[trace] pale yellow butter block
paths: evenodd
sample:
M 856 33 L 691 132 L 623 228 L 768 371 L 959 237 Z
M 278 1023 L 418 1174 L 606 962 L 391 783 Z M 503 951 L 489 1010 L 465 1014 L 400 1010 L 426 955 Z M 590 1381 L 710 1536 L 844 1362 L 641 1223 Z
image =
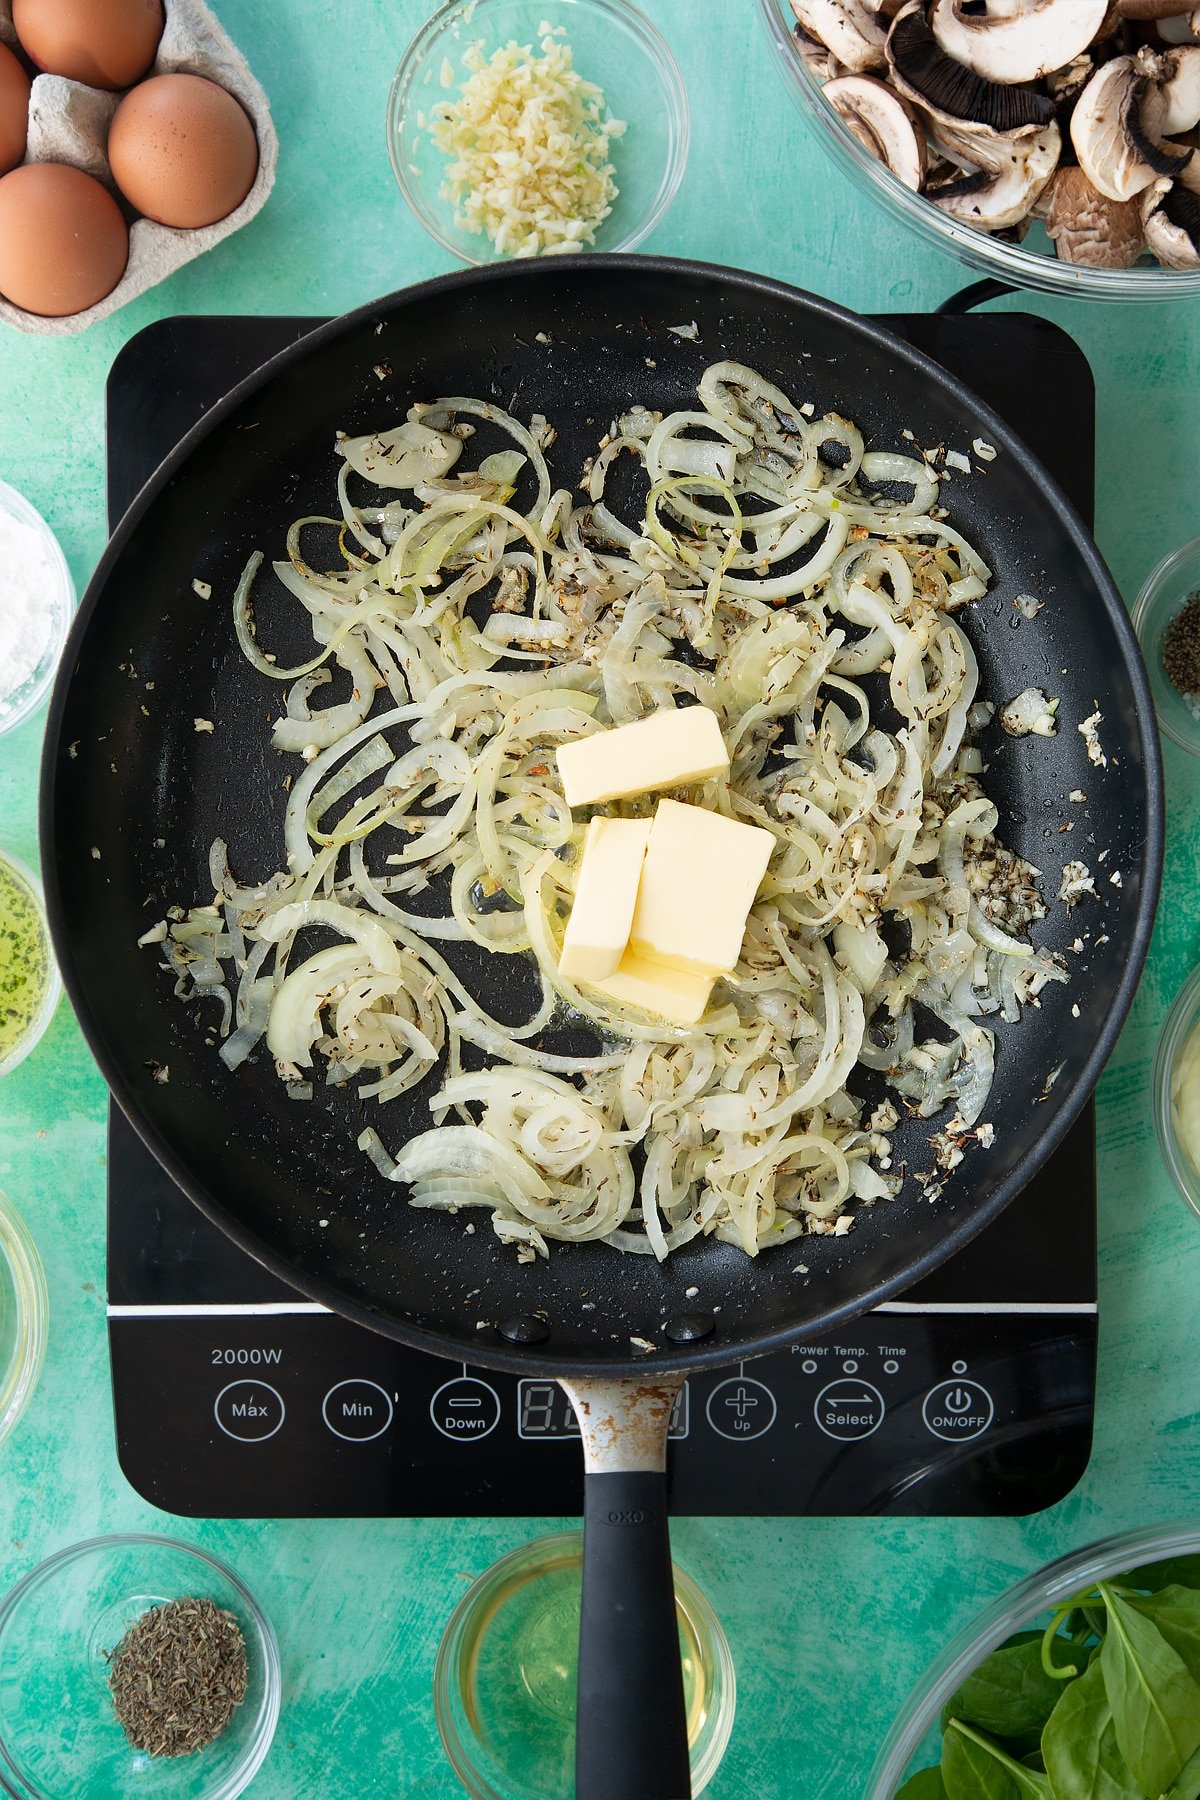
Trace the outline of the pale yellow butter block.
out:
M 776 842 L 771 832 L 733 820 L 704 808 L 664 799 L 658 806 L 653 820 L 630 935 L 630 949 L 637 957 L 710 979 L 735 967 L 745 932 L 747 918 Z
M 560 960 L 560 971 L 570 979 L 594 983 L 615 972 L 627 946 L 651 821 L 596 817 L 588 826 L 571 913 L 566 928 Z
M 700 705 L 660 711 L 642 720 L 594 734 L 560 746 L 555 754 L 567 801 L 571 807 L 594 805 L 703 780 L 729 769 L 729 756 L 715 712 Z
M 592 984 L 597 991 L 626 1004 L 630 1004 L 675 1023 L 693 1024 L 703 1015 L 713 984 L 712 978 L 644 961 L 627 951 L 614 974 Z

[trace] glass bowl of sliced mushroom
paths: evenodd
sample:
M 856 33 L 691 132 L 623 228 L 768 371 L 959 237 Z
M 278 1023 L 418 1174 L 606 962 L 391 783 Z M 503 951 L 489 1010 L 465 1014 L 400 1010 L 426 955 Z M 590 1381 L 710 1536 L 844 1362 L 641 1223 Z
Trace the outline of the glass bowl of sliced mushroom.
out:
M 1200 295 L 1200 0 L 759 0 L 791 90 L 838 164 L 919 233 L 971 266 L 1021 286 L 1126 301 Z

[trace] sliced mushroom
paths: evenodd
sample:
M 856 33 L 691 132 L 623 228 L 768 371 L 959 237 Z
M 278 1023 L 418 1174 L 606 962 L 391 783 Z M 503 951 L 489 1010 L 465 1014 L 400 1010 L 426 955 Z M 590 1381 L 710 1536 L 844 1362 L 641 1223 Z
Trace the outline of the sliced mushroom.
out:
M 888 34 L 886 49 L 893 84 L 902 94 L 936 118 L 972 122 L 996 131 L 1011 132 L 1027 126 L 1047 126 L 1054 118 L 1054 103 L 1049 95 L 1019 87 L 991 82 L 946 54 L 935 39 L 927 21 L 921 0 L 910 0 L 897 15 Z
M 1161 178 L 1141 195 L 1141 213 L 1147 246 L 1164 266 L 1179 270 L 1194 270 L 1200 268 L 1200 177 L 1192 164 L 1181 179 L 1171 182 Z
M 1200 122 L 1200 45 L 1192 47 L 1179 47 L 1166 52 L 1140 51 L 1137 59 L 1154 72 L 1151 78 L 1158 83 L 1164 108 L 1161 118 L 1156 121 L 1158 130 L 1162 136 L 1170 138 L 1191 130 Z
M 792 10 L 804 31 L 826 47 L 848 71 L 858 74 L 885 68 L 884 40 L 886 35 L 869 0 L 791 0 Z
M 822 44 L 807 33 L 801 25 L 794 26 L 793 37 L 799 54 L 814 77 L 823 83 L 840 76 L 843 72 L 842 66 L 836 57 Z
M 1187 44 L 1193 42 L 1200 42 L 1200 7 L 1194 7 L 1185 14 L 1174 15 L 1157 23 L 1158 36 L 1165 42 L 1175 44 Z
M 933 37 L 946 54 L 989 81 L 1008 84 L 1037 80 L 1070 62 L 1092 43 L 1106 14 L 1109 0 L 934 0 L 928 19 Z
M 1136 201 L 1121 202 L 1108 199 L 1093 186 L 1082 169 L 1070 166 L 1059 168 L 1040 199 L 1037 210 L 1046 218 L 1046 228 L 1060 260 L 1077 265 L 1113 269 L 1129 268 L 1136 261 L 1143 247 L 1142 217 Z
M 944 131 L 940 125 L 933 127 L 934 144 L 968 166 L 964 174 L 929 194 L 938 208 L 958 220 L 992 232 L 1018 225 L 1029 214 L 1056 169 L 1061 149 L 1061 135 L 1053 122 L 1043 129 L 1004 134 L 990 132 Z
M 1056 106 L 1060 111 L 1060 125 L 1062 109 L 1071 107 L 1078 98 L 1093 74 L 1095 65 L 1090 55 L 1084 53 L 1074 58 L 1060 69 L 1053 72 L 1047 77 L 1047 86 Z
M 824 95 L 860 142 L 906 185 L 916 191 L 920 190 L 927 163 L 924 131 L 910 106 L 883 82 L 866 76 L 848 76 L 826 83 Z
M 1102 67 L 1088 84 L 1072 115 L 1070 130 L 1078 160 L 1094 186 L 1110 200 L 1131 200 L 1160 176 L 1174 177 L 1191 158 L 1192 150 L 1162 141 L 1162 120 L 1169 113 L 1164 91 L 1169 78 L 1161 76 L 1156 67 L 1170 59 L 1144 50 L 1133 56 L 1120 57 Z
M 1138 22 L 1157 22 L 1178 16 L 1193 11 L 1195 0 L 1117 0 L 1119 11 L 1124 18 Z

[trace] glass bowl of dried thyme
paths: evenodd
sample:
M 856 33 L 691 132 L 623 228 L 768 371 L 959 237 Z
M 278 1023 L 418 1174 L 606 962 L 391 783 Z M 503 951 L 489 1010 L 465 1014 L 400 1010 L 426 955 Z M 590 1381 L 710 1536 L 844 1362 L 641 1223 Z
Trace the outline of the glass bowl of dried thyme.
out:
M 1165 556 L 1146 578 L 1133 607 L 1132 618 L 1146 664 L 1160 728 L 1172 741 L 1190 753 L 1200 755 L 1200 536 Z
M 281 1683 L 278 1647 L 272 1627 L 256 1601 L 231 1569 L 199 1548 L 148 1533 L 92 1539 L 59 1552 L 25 1575 L 0 1606 L 0 1787 L 27 1800 L 60 1800 L 63 1795 L 145 1795 L 148 1800 L 232 1800 L 246 1789 L 267 1756 L 278 1719 Z

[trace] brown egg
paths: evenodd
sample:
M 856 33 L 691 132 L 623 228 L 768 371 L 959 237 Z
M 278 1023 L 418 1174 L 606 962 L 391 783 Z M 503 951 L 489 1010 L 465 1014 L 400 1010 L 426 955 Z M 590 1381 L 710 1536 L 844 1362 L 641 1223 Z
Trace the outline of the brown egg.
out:
M 138 81 L 152 65 L 164 26 L 163 0 L 13 0 L 13 23 L 23 48 L 40 69 L 100 88 L 117 90 Z
M 35 314 L 56 317 L 83 311 L 109 294 L 123 275 L 128 256 L 128 233 L 122 213 L 109 192 L 89 174 L 64 164 L 31 162 L 0 178 L 0 294 L 17 306 Z
M 258 151 L 253 125 L 239 102 L 223 88 L 205 78 L 189 74 L 169 74 L 151 78 L 133 89 L 118 105 L 109 130 L 108 153 L 113 179 L 135 210 L 164 225 L 190 229 L 213 224 L 233 211 L 248 194 L 257 173 Z
M 16 56 L 5 45 L 0 45 L 0 176 L 16 167 L 22 160 L 25 153 L 31 81 Z

